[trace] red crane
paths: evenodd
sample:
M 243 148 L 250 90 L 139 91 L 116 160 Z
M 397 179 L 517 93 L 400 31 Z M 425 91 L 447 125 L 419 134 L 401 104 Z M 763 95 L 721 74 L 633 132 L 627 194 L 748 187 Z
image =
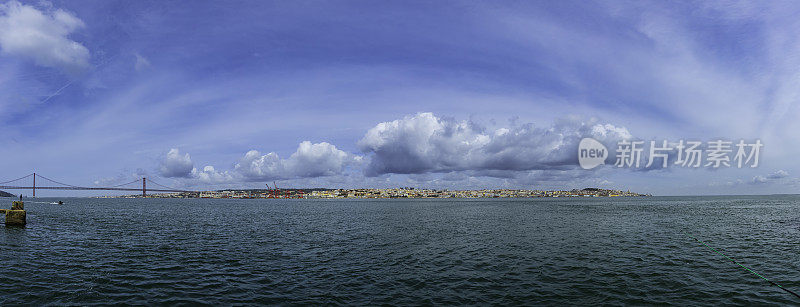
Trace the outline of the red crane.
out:
M 280 188 L 278 188 L 277 184 L 274 180 L 273 182 L 274 188 L 270 187 L 268 183 L 266 185 L 269 191 L 268 198 L 293 198 L 290 190 L 285 190 L 282 194 Z M 300 195 L 304 193 L 301 191 L 299 191 Z
M 267 198 L 276 198 L 276 194 L 275 190 L 272 187 L 271 188 L 267 182 L 266 186 L 268 191 L 268 195 Z

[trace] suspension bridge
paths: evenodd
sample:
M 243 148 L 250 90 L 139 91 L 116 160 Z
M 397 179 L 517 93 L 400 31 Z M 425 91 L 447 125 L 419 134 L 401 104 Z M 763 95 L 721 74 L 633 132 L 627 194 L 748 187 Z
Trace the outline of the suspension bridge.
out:
M 25 176 L 8 181 L 0 182 L 0 190 L 32 190 L 32 197 L 36 197 L 36 190 L 91 190 L 114 191 L 140 191 L 144 197 L 148 191 L 153 192 L 197 192 L 193 191 L 177 189 L 162 185 L 150 180 L 145 177 L 129 182 L 108 187 L 95 187 L 79 186 L 68 184 L 51 179 L 34 172 Z M 158 187 L 154 189 L 147 189 L 147 183 Z M 38 177 L 40 184 L 44 182 L 46 185 L 37 187 L 36 182 Z M 137 186 L 141 182 L 141 187 Z M 26 181 L 30 182 L 27 186 Z M 136 183 L 136 187 L 132 186 Z

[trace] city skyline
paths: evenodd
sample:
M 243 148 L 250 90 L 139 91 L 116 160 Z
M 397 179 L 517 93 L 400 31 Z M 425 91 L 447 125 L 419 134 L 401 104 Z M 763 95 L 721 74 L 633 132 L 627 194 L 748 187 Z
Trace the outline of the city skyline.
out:
M 800 23 L 792 16 L 798 5 L 790 2 L 748 3 L 589 3 L 579 7 L 553 2 L 494 5 L 490 2 L 309 2 L 237 2 L 211 3 L 84 1 L 0 2 L 0 128 L 3 180 L 37 171 L 66 182 L 89 186 L 109 186 L 148 176 L 171 186 L 195 190 L 261 187 L 276 180 L 281 187 L 386 188 L 406 186 L 437 189 L 548 189 L 615 188 L 659 195 L 798 193 L 800 168 L 793 163 L 800 150 L 797 74 Z M 598 168 L 582 169 L 578 164 L 578 142 L 587 137 L 599 140 L 612 150 L 620 140 L 760 141 L 763 145 L 758 168 L 614 167 L 614 153 Z

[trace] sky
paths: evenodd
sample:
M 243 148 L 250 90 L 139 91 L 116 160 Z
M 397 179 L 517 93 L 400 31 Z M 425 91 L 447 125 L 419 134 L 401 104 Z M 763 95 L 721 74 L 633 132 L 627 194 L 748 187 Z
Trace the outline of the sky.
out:
M 614 188 L 658 195 L 747 194 L 797 193 L 799 189 L 800 121 L 800 4 L 789 1 L 484 1 L 4 1 L 0 4 L 0 182 L 33 173 L 74 185 L 101 187 L 126 183 L 142 177 L 159 184 L 183 189 L 262 188 L 266 182 L 296 188 L 408 187 L 446 189 L 510 188 L 533 189 Z M 668 141 L 671 147 L 680 140 L 762 142 L 758 167 L 681 167 L 671 155 L 666 167 L 615 167 L 616 148 L 621 140 Z M 578 141 L 589 136 L 612 150 L 606 164 L 589 170 L 578 167 Z M 36 191 L 40 195 L 85 195 L 110 192 Z

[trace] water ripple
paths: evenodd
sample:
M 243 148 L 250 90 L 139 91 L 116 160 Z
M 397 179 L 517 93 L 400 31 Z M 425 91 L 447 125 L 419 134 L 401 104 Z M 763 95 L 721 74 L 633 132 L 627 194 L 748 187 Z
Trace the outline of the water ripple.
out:
M 731 263 L 685 235 L 687 231 L 789 289 L 800 290 L 800 215 L 800 199 L 796 196 L 771 196 L 763 197 L 665 197 L 630 199 L 444 200 L 303 201 L 299 200 L 213 200 L 69 199 L 66 206 L 33 203 L 27 206 L 29 223 L 25 228 L 0 227 L 0 305 L 88 305 L 92 304 L 245 305 L 277 304 L 284 305 L 625 305 L 733 305 L 795 304 L 799 301 Z

